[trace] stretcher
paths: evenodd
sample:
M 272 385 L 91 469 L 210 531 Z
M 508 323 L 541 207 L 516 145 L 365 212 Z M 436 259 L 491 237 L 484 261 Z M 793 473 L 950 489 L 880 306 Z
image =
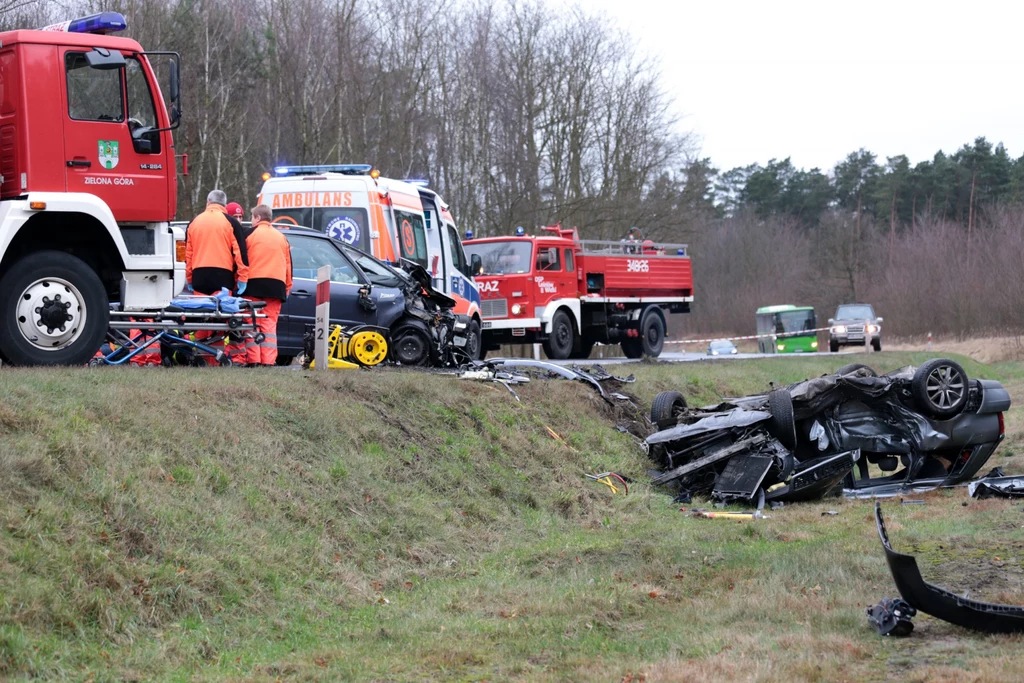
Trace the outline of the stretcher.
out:
M 258 320 L 267 316 L 260 311 L 266 304 L 261 301 L 251 301 L 223 294 L 213 296 L 191 295 L 176 297 L 168 308 L 156 310 L 140 310 L 124 311 L 116 304 L 112 305 L 106 343 L 92 361 L 93 365 L 123 365 L 142 358 L 159 355 L 162 364 L 206 365 L 215 364 L 226 366 L 233 364 L 226 350 L 230 339 L 240 343 L 249 338 L 258 345 L 265 337 L 258 329 Z

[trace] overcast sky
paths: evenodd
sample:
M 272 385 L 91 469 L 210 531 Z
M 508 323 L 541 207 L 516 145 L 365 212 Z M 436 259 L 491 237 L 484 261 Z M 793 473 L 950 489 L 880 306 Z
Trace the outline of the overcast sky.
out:
M 1024 11 L 1020 2 L 871 0 L 843 1 L 749 0 L 579 0 L 582 7 L 602 11 L 637 38 L 641 48 L 661 60 L 665 89 L 674 97 L 684 130 L 693 133 L 701 156 L 709 156 L 720 169 L 791 157 L 797 167 L 830 169 L 848 153 L 864 146 L 880 158 L 905 153 L 913 163 L 928 159 L 940 148 L 949 154 L 979 135 L 1004 144 L 1013 158 L 1024 155 Z

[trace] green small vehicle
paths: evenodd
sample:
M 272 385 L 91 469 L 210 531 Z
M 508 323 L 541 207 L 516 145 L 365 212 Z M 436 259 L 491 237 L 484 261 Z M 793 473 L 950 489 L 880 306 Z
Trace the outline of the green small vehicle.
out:
M 758 308 L 756 314 L 759 352 L 768 354 L 775 353 L 799 353 L 814 352 L 818 350 L 817 328 L 816 317 L 813 307 L 788 305 L 774 305 Z

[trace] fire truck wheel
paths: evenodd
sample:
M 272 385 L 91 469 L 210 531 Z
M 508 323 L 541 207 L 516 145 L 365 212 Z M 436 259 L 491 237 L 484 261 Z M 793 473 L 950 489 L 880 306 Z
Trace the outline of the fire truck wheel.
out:
M 641 326 L 642 354 L 654 358 L 659 356 L 663 348 L 665 333 L 665 324 L 659 313 L 655 309 L 651 309 L 645 314 Z
M 641 340 L 637 339 L 624 339 L 620 344 L 624 355 L 628 358 L 635 359 L 643 357 L 643 345 Z
M 109 305 L 104 286 L 95 272 L 81 259 L 60 251 L 40 251 L 21 258 L 0 280 L 0 352 L 15 365 L 85 365 L 103 342 L 109 322 Z
M 577 344 L 573 349 L 570 358 L 575 359 L 588 359 L 592 352 L 594 345 L 594 340 L 587 341 L 578 336 L 577 337 Z
M 565 310 L 558 310 L 553 316 L 549 338 L 543 344 L 546 355 L 551 359 L 562 360 L 569 358 L 576 341 L 576 333 L 571 318 Z

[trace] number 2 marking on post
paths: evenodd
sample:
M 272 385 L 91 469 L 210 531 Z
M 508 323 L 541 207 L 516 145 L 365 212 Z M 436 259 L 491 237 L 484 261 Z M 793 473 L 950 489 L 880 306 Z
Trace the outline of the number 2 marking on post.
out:
M 627 272 L 649 272 L 649 260 L 641 260 L 629 259 L 627 263 Z

